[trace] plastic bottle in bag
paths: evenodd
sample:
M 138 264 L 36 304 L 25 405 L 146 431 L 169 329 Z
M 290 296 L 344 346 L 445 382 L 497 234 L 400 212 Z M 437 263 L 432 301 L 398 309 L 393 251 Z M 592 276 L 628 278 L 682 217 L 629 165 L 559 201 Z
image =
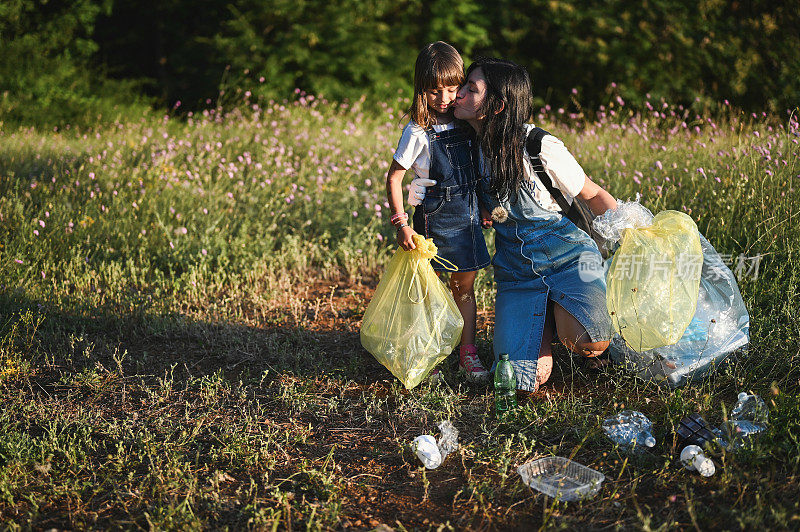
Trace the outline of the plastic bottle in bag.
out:
M 645 447 L 653 447 L 656 441 L 651 432 L 652 428 L 652 422 L 643 414 L 637 411 L 625 410 L 612 417 L 603 421 L 602 426 L 603 430 L 612 441 L 622 447 L 629 447 L 635 449 L 642 449 Z

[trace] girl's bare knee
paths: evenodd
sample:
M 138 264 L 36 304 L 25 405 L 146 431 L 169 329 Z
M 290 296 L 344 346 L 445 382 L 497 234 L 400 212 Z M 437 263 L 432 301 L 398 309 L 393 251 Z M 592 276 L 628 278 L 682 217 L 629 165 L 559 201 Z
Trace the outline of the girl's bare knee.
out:
M 471 301 L 475 299 L 474 286 L 474 277 L 470 276 L 460 276 L 453 274 L 450 279 L 449 284 L 455 300 L 458 302 L 464 301 L 465 302 Z

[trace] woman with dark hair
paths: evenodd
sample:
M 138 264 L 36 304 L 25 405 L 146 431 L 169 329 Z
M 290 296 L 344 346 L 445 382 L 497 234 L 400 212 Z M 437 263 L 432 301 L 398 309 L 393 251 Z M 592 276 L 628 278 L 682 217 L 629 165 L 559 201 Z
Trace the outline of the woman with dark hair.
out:
M 542 138 L 540 154 L 525 153 L 526 139 L 533 126 L 526 123 L 532 116 L 532 95 L 530 79 L 524 68 L 512 62 L 498 59 L 481 59 L 472 64 L 467 72 L 467 83 L 459 90 L 455 107 L 455 116 L 469 123 L 475 131 L 480 152 L 481 201 L 492 216 L 496 250 L 492 261 L 497 288 L 495 309 L 494 352 L 497 361 L 500 353 L 508 353 L 517 374 L 519 391 L 532 392 L 549 378 L 552 367 L 551 343 L 556 336 L 571 352 L 588 357 L 598 357 L 607 348 L 611 337 L 611 321 L 606 307 L 605 282 L 602 276 L 601 256 L 595 241 L 566 217 L 533 170 L 531 155 L 543 166 L 552 183 L 570 203 L 577 195 L 597 215 L 617 206 L 611 195 L 589 179 L 561 141 L 549 134 Z

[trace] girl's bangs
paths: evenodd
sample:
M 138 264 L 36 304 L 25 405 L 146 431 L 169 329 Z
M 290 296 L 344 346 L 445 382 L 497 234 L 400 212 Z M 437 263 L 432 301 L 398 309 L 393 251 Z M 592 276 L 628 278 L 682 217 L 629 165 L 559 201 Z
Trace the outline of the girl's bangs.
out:
M 421 81 L 420 79 L 423 90 L 427 90 L 436 89 L 440 87 L 461 86 L 464 81 L 464 75 L 463 66 L 454 64 L 449 62 L 446 64 L 437 64 L 434 62 L 431 66 L 430 70 L 426 71 Z

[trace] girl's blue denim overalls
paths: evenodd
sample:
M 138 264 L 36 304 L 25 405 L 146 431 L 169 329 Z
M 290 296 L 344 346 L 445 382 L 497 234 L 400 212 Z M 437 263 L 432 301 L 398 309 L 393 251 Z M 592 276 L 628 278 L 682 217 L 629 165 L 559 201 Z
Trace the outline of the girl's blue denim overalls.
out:
M 430 164 L 429 178 L 437 181 L 437 185 L 427 188 L 424 202 L 415 209 L 413 220 L 414 231 L 432 239 L 438 250 L 438 255 L 451 262 L 461 271 L 474 271 L 487 267 L 490 259 L 481 227 L 477 195 L 477 175 L 472 156 L 472 141 L 467 127 L 458 126 L 453 129 L 437 132 L 430 129 L 426 130 L 430 143 Z M 431 266 L 440 271 L 447 268 L 433 261 Z
M 480 199 L 490 211 L 500 206 L 507 211 L 507 218 L 503 223 L 494 222 L 496 251 L 492 261 L 497 288 L 495 308 L 494 351 L 496 364 L 501 353 L 508 353 L 516 372 L 519 390 L 532 390 L 536 388 L 537 365 L 549 300 L 558 303 L 582 324 L 593 342 L 611 340 L 611 323 L 606 304 L 606 287 L 602 267 L 602 258 L 594 241 L 567 218 L 558 213 L 541 208 L 532 193 L 532 185 L 527 183 L 517 193 L 516 201 L 500 200 L 488 190 L 488 179 L 483 179 L 479 188 Z

